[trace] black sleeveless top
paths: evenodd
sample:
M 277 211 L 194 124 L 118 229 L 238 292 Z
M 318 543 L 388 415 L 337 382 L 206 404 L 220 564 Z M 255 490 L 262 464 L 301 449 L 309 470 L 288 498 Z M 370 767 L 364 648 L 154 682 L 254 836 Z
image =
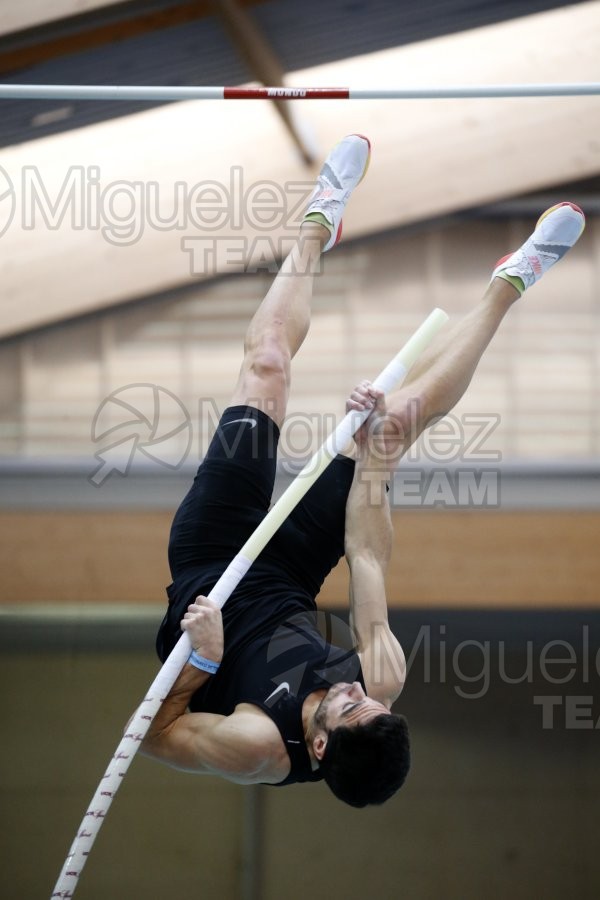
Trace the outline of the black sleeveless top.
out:
M 289 583 L 274 583 L 272 566 L 263 569 L 259 562 L 244 582 L 244 590 L 224 606 L 225 651 L 219 671 L 193 695 L 189 709 L 193 711 L 230 715 L 239 703 L 250 703 L 262 709 L 277 726 L 291 762 L 291 772 L 280 785 L 322 780 L 322 773 L 313 770 L 305 741 L 302 719 L 303 702 L 310 693 L 340 683 L 364 682 L 359 659 L 354 649 L 350 629 L 339 617 L 318 610 L 312 597 L 299 590 L 291 590 Z M 164 656 L 169 648 L 158 646 Z

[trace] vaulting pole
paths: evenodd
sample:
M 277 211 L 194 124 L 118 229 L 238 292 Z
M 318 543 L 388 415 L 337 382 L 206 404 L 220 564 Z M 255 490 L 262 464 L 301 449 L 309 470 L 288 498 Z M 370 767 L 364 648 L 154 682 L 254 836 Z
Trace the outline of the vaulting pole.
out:
M 84 816 L 51 896 L 64 900 L 73 896 L 79 877 L 113 799 L 153 719 L 192 652 L 188 633 L 184 633 L 160 670 L 130 722 L 126 732 L 116 750 Z M 208 596 L 222 607 L 267 543 L 293 509 L 339 452 L 346 447 L 352 436 L 369 415 L 370 410 L 348 413 L 335 430 L 310 460 L 262 521 L 218 580 Z M 408 370 L 449 318 L 442 309 L 435 309 L 373 383 L 386 394 L 404 378 Z

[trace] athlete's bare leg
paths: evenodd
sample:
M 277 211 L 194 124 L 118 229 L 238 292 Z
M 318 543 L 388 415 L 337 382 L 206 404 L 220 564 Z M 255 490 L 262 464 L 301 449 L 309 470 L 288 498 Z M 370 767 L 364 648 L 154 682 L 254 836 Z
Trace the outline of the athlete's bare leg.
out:
M 306 222 L 302 225 L 298 239 L 282 266 L 266 296 L 252 319 L 245 338 L 243 363 L 231 403 L 255 406 L 267 413 L 280 425 L 284 419 L 290 384 L 290 364 L 308 332 L 314 280 L 323 246 L 331 236 L 326 227 L 313 222 Z
M 390 394 L 387 403 L 389 419 L 386 423 L 387 446 L 397 460 L 428 426 L 449 412 L 463 396 L 475 372 L 480 359 L 509 309 L 519 298 L 519 293 L 510 283 L 495 277 L 478 305 L 458 323 L 443 333 L 415 364 L 402 388 Z
M 540 218 L 533 233 L 517 251 L 499 261 L 494 270 L 491 282 L 477 307 L 446 333 L 441 335 L 434 346 L 417 362 L 403 387 L 388 398 L 389 418 L 385 425 L 386 450 L 396 461 L 429 425 L 449 412 L 464 394 L 474 374 L 480 359 L 504 317 L 514 302 L 568 252 L 584 231 L 585 215 L 575 204 L 564 202 L 550 208 Z
M 252 405 L 268 413 L 280 426 L 284 418 L 290 386 L 290 362 L 306 336 L 310 321 L 310 308 L 315 274 L 318 270 L 321 253 L 332 248 L 340 237 L 342 216 L 348 199 L 367 171 L 371 146 L 365 136 L 349 135 L 333 148 L 324 163 L 308 206 L 297 242 L 286 259 L 273 284 L 250 324 L 245 341 L 245 355 L 232 403 Z

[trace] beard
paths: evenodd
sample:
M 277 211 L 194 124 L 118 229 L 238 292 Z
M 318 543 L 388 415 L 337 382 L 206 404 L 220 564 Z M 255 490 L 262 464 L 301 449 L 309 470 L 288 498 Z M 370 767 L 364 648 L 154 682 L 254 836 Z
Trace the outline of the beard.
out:
M 340 684 L 336 684 L 331 687 L 321 701 L 314 714 L 314 724 L 317 728 L 325 731 L 329 731 L 326 724 L 327 713 L 331 703 L 340 692 L 343 691 L 346 685 L 342 683 Z

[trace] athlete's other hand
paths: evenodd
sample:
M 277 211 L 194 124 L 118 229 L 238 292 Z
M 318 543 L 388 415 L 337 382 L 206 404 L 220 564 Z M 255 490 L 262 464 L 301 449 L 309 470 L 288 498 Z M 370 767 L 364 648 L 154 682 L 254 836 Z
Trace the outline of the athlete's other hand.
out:
M 384 392 L 374 387 L 371 382 L 364 380 L 357 385 L 346 402 L 346 412 L 370 410 L 369 416 L 354 435 L 355 442 L 360 449 L 367 449 L 370 441 L 374 440 L 381 431 L 382 420 L 387 416 Z
M 214 662 L 220 663 L 223 655 L 223 644 L 224 646 L 222 615 L 220 609 L 215 602 L 200 594 L 192 605 L 191 603 L 181 622 L 181 629 L 187 632 L 194 650 L 203 657 Z

